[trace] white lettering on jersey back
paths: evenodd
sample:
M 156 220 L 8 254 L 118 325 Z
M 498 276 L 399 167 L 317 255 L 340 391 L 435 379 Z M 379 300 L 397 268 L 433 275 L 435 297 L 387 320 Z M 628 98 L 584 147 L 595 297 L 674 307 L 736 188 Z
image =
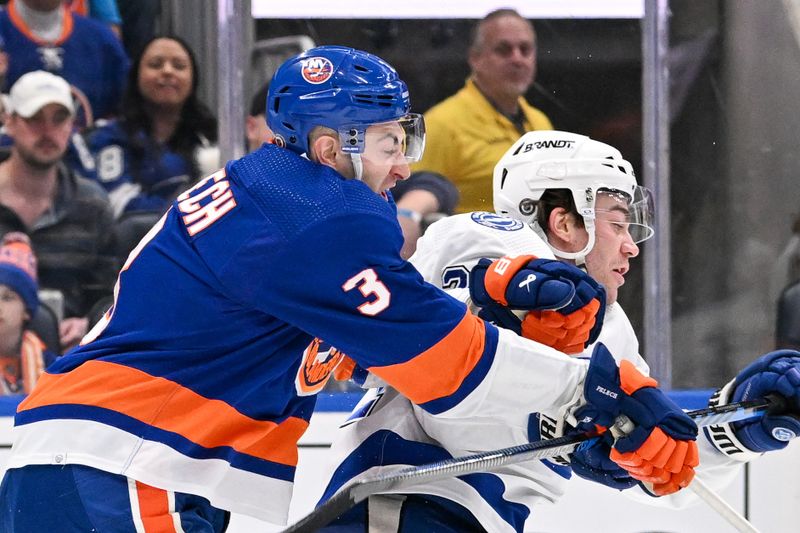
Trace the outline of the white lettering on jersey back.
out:
M 178 208 L 184 215 L 182 219 L 190 235 L 193 236 L 207 228 L 227 213 L 237 205 L 229 185 L 224 168 L 206 178 L 190 189 L 178 196 Z M 205 189 L 210 181 L 214 182 Z

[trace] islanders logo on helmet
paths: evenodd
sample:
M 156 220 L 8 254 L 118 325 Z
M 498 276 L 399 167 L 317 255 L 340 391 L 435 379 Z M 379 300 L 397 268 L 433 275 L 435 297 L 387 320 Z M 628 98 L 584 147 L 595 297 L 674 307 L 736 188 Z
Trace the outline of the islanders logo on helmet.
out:
M 302 60 L 301 74 L 303 79 L 309 83 L 314 84 L 321 84 L 328 80 L 332 75 L 334 70 L 332 62 L 328 58 L 317 56 L 316 56 Z

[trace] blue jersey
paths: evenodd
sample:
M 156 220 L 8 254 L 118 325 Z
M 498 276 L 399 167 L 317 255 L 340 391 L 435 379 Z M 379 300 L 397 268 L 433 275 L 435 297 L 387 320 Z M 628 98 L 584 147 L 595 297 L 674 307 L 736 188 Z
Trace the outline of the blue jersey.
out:
M 498 330 L 467 311 L 465 305 L 429 284 L 399 254 L 403 240 L 392 205 L 361 182 L 343 179 L 336 171 L 267 144 L 258 151 L 230 164 L 181 195 L 129 256 L 118 278 L 113 306 L 76 349 L 49 368 L 16 415 L 15 444 L 7 466 L 78 463 L 124 475 L 159 488 L 204 496 L 215 506 L 280 523 L 285 521 L 297 459 L 296 443 L 307 426 L 318 393 L 344 353 L 431 413 L 452 417 L 558 403 L 573 397 L 586 368 L 553 350 Z M 565 377 L 555 385 L 532 389 L 524 373 L 543 349 L 543 365 Z M 317 339 L 323 339 L 342 351 L 323 351 Z
M 118 121 L 113 121 L 95 130 L 89 134 L 87 141 L 88 150 L 92 154 L 93 164 L 86 172 L 99 182 L 109 194 L 109 198 L 117 216 L 126 211 L 165 211 L 177 194 L 185 189 L 198 178 L 193 161 L 171 150 L 165 145 L 159 145 L 147 139 L 143 131 L 137 134 L 143 149 L 142 154 L 134 159 L 130 146 L 130 137 Z
M 0 11 L 0 32 L 9 61 L 5 92 L 25 73 L 37 70 L 45 70 L 62 77 L 85 94 L 96 118 L 112 115 L 121 99 L 130 62 L 119 40 L 103 23 L 74 14 L 64 7 L 63 33 L 55 42 L 45 42 L 34 35 L 17 13 L 12 1 L 4 11 Z

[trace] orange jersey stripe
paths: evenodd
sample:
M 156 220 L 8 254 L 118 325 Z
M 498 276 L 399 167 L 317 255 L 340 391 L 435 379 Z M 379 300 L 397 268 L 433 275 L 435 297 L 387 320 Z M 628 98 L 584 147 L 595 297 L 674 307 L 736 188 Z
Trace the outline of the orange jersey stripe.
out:
M 165 490 L 155 488 L 137 481 L 136 484 L 139 512 L 145 533 L 175 533 L 175 529 L 172 516 L 167 493 Z
M 483 321 L 468 311 L 458 325 L 446 336 L 432 347 L 407 362 L 388 366 L 368 368 L 374 373 L 392 385 L 405 396 L 415 403 L 419 404 L 447 396 L 456 391 L 481 358 L 485 345 L 485 326 Z
M 121 413 L 158 428 L 179 434 L 204 447 L 229 446 L 240 452 L 266 460 L 291 466 L 297 465 L 297 442 L 308 426 L 308 422 L 294 416 L 280 423 L 252 419 L 221 400 L 208 399 L 187 388 L 167 379 L 153 376 L 139 370 L 119 364 L 100 361 L 88 361 L 70 372 L 63 374 L 42 374 L 34 391 L 19 407 L 20 411 L 54 404 L 75 404 L 101 407 Z M 208 420 L 225 421 L 219 424 L 208 424 Z

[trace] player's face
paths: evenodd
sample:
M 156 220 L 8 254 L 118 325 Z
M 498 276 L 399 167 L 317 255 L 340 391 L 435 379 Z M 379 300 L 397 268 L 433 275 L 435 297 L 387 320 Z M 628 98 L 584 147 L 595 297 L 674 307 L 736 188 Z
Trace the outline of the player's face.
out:
M 30 317 L 25 309 L 23 300 L 19 294 L 6 285 L 0 285 L 0 338 L 4 344 L 6 339 L 18 339 L 23 327 L 24 322 Z
M 53 103 L 46 105 L 28 119 L 12 113 L 7 124 L 8 132 L 14 140 L 14 149 L 26 163 L 37 169 L 46 169 L 51 167 L 61 160 L 67 148 L 74 121 L 70 112 L 63 105 Z
M 166 38 L 160 38 L 151 42 L 145 51 L 141 59 L 138 80 L 139 89 L 144 99 L 159 107 L 181 107 L 190 95 L 194 74 L 190 58 L 187 52 L 179 42 Z
M 361 156 L 363 167 L 362 181 L 377 193 L 390 189 L 399 181 L 408 178 L 410 174 L 409 165 L 405 155 L 405 131 L 396 121 L 371 126 L 366 129 L 364 150 Z
M 626 203 L 619 201 L 616 197 L 603 194 L 598 194 L 595 208 L 598 213 L 595 222 L 595 242 L 591 251 L 587 254 L 585 261 L 587 273 L 606 288 L 608 305 L 617 301 L 619 288 L 625 283 L 625 276 L 630 267 L 629 260 L 639 255 L 639 248 L 635 243 L 629 231 L 629 215 Z M 584 236 L 587 241 L 589 235 L 584 232 Z
M 499 99 L 516 98 L 525 93 L 533 82 L 536 68 L 536 49 L 535 36 L 526 21 L 514 16 L 502 16 L 484 23 L 482 27 L 482 45 L 470 54 L 470 65 L 478 86 L 491 98 Z

